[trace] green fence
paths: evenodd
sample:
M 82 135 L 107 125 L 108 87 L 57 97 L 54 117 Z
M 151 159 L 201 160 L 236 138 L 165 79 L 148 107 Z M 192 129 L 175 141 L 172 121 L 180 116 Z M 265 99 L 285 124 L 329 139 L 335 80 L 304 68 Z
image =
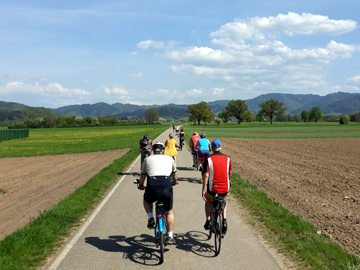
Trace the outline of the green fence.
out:
M 0 142 L 2 141 L 16 139 L 24 138 L 29 137 L 29 129 L 23 129 L 19 130 L 0 130 Z

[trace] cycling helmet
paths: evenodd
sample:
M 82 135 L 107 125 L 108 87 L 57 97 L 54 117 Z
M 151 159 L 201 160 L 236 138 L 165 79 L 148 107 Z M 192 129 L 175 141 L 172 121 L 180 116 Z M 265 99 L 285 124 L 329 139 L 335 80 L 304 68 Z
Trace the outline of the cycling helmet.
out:
M 161 142 L 157 142 L 153 144 L 153 151 L 156 152 L 162 152 L 165 148 L 164 144 Z
M 212 141 L 211 146 L 214 151 L 220 151 L 221 149 L 221 141 L 217 139 L 216 139 Z
M 207 137 L 206 136 L 206 134 L 202 132 L 201 134 L 200 132 L 200 137 L 203 138 Z
M 171 138 L 175 137 L 174 136 L 174 133 L 170 133 L 169 136 Z

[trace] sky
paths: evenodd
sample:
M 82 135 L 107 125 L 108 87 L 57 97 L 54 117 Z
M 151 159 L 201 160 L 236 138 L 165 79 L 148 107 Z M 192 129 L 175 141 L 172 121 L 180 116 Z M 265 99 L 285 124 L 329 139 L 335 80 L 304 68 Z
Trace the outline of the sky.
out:
M 75 1 L 21 0 L 0 0 L 0 100 L 50 108 L 58 108 L 66 105 L 105 103 L 128 103 L 142 105 L 161 104 L 193 104 L 204 101 L 239 99 L 245 100 L 269 93 L 311 94 L 324 95 L 340 91 L 360 94 L 360 0 L 304 0 L 300 1 L 278 0 L 230 1 L 198 0 L 133 0 L 125 1 L 79 0 Z

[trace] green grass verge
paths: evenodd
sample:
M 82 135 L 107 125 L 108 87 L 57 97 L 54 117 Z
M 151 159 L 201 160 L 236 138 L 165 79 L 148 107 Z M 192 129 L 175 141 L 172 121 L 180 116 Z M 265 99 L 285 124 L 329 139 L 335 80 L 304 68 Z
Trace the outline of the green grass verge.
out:
M 301 219 L 301 217 L 293 215 L 286 209 L 282 207 L 276 202 L 269 198 L 264 192 L 258 191 L 256 187 L 245 180 L 237 173 L 233 173 L 232 178 L 232 183 L 231 194 L 240 200 L 242 205 L 249 210 L 252 215 L 274 234 L 276 238 L 281 242 L 276 244 L 281 252 L 290 256 L 294 259 L 294 253 L 297 260 L 303 264 L 308 269 L 315 269 L 319 270 L 324 269 L 328 270 L 333 269 L 360 269 L 358 258 L 345 252 L 341 247 L 333 242 L 327 237 L 323 235 L 317 235 L 317 230 L 312 224 Z
M 129 143 L 131 150 L 123 156 L 97 174 L 84 185 L 54 206 L 43 212 L 35 219 L 31 220 L 29 224 L 4 238 L 0 243 L 0 269 L 7 270 L 36 269 L 48 256 L 52 254 L 55 248 L 60 245 L 62 240 L 69 235 L 73 227 L 78 224 L 83 217 L 90 212 L 101 199 L 107 190 L 115 183 L 118 178 L 118 174 L 124 171 L 139 154 L 138 147 L 138 143 L 139 137 L 134 137 L 132 133 Z M 154 130 L 147 130 L 149 135 L 153 138 L 157 136 L 168 127 L 164 127 Z M 116 140 L 122 140 L 118 136 Z

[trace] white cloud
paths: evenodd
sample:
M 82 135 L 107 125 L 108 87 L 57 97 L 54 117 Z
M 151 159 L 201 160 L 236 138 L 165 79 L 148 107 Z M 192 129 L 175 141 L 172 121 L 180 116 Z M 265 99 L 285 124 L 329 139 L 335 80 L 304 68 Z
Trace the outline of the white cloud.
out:
M 137 53 L 138 52 L 134 51 L 129 54 L 131 55 L 136 55 Z
M 215 88 L 211 89 L 213 90 L 213 95 L 216 96 L 222 96 L 223 92 L 224 92 L 224 88 Z
M 165 94 L 163 95 L 169 94 L 169 90 L 165 89 L 157 89 L 156 92 L 160 94 Z
M 10 82 L 5 85 L 7 86 L 0 86 L 0 91 L 4 94 L 8 94 L 19 93 L 36 95 L 40 96 L 44 95 L 48 96 L 50 95 L 54 97 L 60 94 L 60 96 L 65 96 L 69 97 L 74 96 L 79 96 L 90 95 L 90 93 L 84 90 L 78 89 L 77 88 L 69 89 L 64 87 L 58 83 L 51 83 L 46 85 L 42 85 L 35 81 L 33 84 L 28 84 L 21 82 L 13 81 L 15 82 Z
M 125 103 L 130 104 L 137 105 L 141 105 L 140 106 L 144 104 L 143 102 L 137 101 L 128 101 Z
M 317 15 L 306 13 L 298 14 L 290 11 L 288 14 L 280 14 L 275 17 L 272 16 L 268 17 L 254 17 L 247 20 L 237 19 L 233 22 L 225 24 L 217 31 L 210 33 L 211 38 L 229 38 L 237 40 L 251 40 L 249 39 L 261 40 L 274 34 L 265 33 L 268 31 L 283 32 L 290 36 L 295 35 L 338 35 L 349 32 L 355 29 L 358 24 L 352 20 L 332 20 L 327 16 Z
M 111 94 L 120 95 L 127 95 L 128 93 L 129 92 L 122 87 L 124 86 L 116 86 L 118 87 L 114 87 L 111 89 L 107 87 L 104 87 L 104 92 L 107 94 L 113 95 Z
M 356 83 L 360 83 L 360 75 L 356 76 L 355 76 L 347 79 L 348 82 Z
M 198 89 L 193 89 L 186 91 L 187 95 L 192 97 L 196 97 L 202 95 L 203 91 L 202 93 L 202 90 Z
M 140 49 L 146 50 L 147 49 L 150 47 L 155 47 L 153 48 L 159 49 L 163 48 L 165 45 L 165 43 L 161 41 L 154 41 L 149 39 L 149 40 L 139 42 L 137 45 Z

